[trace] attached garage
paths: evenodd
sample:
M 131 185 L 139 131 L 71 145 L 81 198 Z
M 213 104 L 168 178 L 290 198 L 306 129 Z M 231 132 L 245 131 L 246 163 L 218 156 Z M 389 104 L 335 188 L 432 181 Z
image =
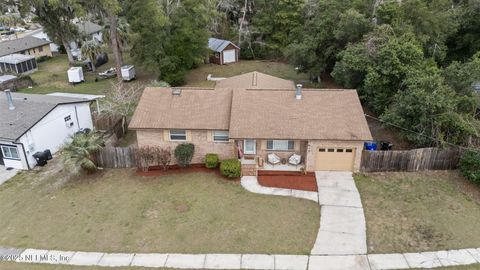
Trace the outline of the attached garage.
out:
M 213 38 L 209 38 L 208 47 L 212 52 L 208 59 L 210 63 L 213 63 L 221 65 L 226 64 L 238 62 L 240 49 L 239 47 L 230 41 Z
M 315 157 L 315 171 L 353 171 L 354 167 L 355 155 L 355 148 L 324 148 L 322 147 L 317 149 Z

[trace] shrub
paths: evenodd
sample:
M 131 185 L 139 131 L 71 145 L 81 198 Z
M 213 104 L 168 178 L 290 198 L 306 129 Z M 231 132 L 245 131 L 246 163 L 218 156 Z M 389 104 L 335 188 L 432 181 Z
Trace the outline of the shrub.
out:
M 205 166 L 208 168 L 215 168 L 217 167 L 219 162 L 219 158 L 217 154 L 211 153 L 207 153 L 205 157 Z
M 136 149 L 135 152 L 135 160 L 138 167 L 139 168 L 146 172 L 149 168 L 150 164 L 154 162 L 155 160 L 155 147 L 146 146 L 145 147 L 141 147 Z
M 236 178 L 240 177 L 241 173 L 241 164 L 239 160 L 237 159 L 227 159 L 229 160 L 224 160 L 221 162 L 220 169 L 221 173 L 228 178 Z
M 195 148 L 193 144 L 189 143 L 183 143 L 178 145 L 175 149 L 174 154 L 176 159 L 179 166 L 184 168 L 189 166 L 191 161 L 192 160 Z
M 104 146 L 104 142 L 103 135 L 97 132 L 90 132 L 88 133 L 78 133 L 71 136 L 71 142 L 64 145 L 60 152 L 64 162 L 67 165 L 73 165 L 79 167 L 84 170 L 90 173 L 97 171 L 96 153 L 101 150 Z
M 475 183 L 480 184 L 480 152 L 469 150 L 469 151 L 465 152 L 460 159 L 459 164 L 459 166 L 460 170 L 464 177 L 471 181 Z
M 168 169 L 168 164 L 169 166 L 172 158 L 172 156 L 170 148 L 166 148 L 164 149 L 160 148 L 156 148 L 154 154 L 155 154 L 155 158 L 157 165 L 161 165 L 165 171 Z

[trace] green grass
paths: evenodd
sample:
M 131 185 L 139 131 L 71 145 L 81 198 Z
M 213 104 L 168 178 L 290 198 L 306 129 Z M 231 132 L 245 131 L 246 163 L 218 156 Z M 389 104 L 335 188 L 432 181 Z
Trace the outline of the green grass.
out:
M 381 253 L 410 252 L 480 247 L 480 217 L 479 213 L 480 199 L 480 192 L 478 186 L 474 186 L 467 182 L 455 171 L 435 171 L 431 172 L 405 173 L 383 173 L 359 174 L 355 176 L 356 182 L 360 192 L 366 216 L 369 253 Z
M 293 66 L 285 63 L 269 61 L 242 60 L 237 63 L 227 65 L 205 64 L 201 65 L 197 68 L 190 71 L 189 72 L 186 77 L 186 86 L 203 87 L 215 87 L 215 82 L 206 80 L 208 73 L 215 77 L 229 77 L 253 71 L 257 71 L 278 77 L 304 83 L 308 87 L 319 86 L 317 85 L 312 85 L 307 82 L 309 79 L 307 74 L 299 73 L 295 70 Z
M 103 94 L 110 88 L 112 83 L 115 82 L 115 78 L 105 79 L 100 79 L 96 74 L 116 65 L 113 55 L 109 54 L 109 62 L 99 67 L 95 72 L 91 72 L 84 70 L 84 74 L 85 82 L 83 83 L 72 85 L 68 83 L 68 78 L 67 71 L 69 67 L 68 59 L 66 55 L 58 55 L 38 64 L 38 71 L 30 75 L 36 85 L 31 88 L 25 88 L 20 90 L 20 92 L 36 94 L 46 94 L 54 92 L 63 92 L 87 94 Z M 152 73 L 141 67 L 136 67 L 137 77 L 137 81 L 147 83 L 156 77 Z M 132 60 L 128 53 L 124 53 L 124 63 L 132 63 Z M 94 81 L 98 77 L 98 81 Z
M 51 164 L 39 171 L 23 172 L 0 187 L 0 246 L 47 249 L 116 252 L 163 252 L 196 253 L 253 253 L 308 254 L 313 246 L 318 228 L 319 212 L 318 205 L 313 202 L 299 199 L 253 194 L 243 189 L 239 182 L 228 181 L 212 173 L 195 173 L 158 177 L 138 177 L 130 169 L 106 170 L 95 175 L 77 177 L 65 182 L 63 176 L 66 172 L 57 174 L 50 168 Z

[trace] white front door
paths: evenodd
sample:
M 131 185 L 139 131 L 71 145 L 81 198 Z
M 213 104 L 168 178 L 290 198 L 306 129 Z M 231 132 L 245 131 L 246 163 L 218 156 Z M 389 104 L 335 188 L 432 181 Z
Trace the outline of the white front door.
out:
M 244 140 L 244 154 L 256 154 L 256 140 Z
M 231 50 L 227 50 L 223 51 L 223 62 L 224 64 L 231 63 L 235 62 L 236 60 L 235 48 Z

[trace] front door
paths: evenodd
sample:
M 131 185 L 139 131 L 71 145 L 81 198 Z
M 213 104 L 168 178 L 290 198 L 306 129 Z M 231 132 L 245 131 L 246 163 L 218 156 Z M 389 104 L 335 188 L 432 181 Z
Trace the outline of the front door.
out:
M 256 153 L 256 140 L 244 140 L 244 154 L 251 155 L 257 154 Z

